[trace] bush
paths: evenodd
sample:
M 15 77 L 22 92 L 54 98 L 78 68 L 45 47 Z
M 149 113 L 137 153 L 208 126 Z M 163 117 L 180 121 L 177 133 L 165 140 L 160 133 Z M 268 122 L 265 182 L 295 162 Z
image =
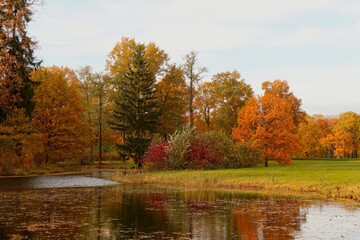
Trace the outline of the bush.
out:
M 232 150 L 233 146 L 233 141 L 221 132 L 213 131 L 195 135 L 191 139 L 190 146 L 187 152 L 186 159 L 186 164 L 187 168 L 206 169 L 222 168 Z
M 209 132 L 198 134 L 192 129 L 188 127 L 184 127 L 181 131 L 177 131 L 170 137 L 170 141 L 167 143 L 154 144 L 149 147 L 146 153 L 140 160 L 144 165 L 150 169 L 208 169 L 249 167 L 254 166 L 262 162 L 262 156 L 260 151 L 255 149 L 248 145 L 234 145 L 233 140 L 221 132 Z
M 213 150 L 214 144 L 213 142 L 209 142 L 205 141 L 202 139 L 193 139 L 191 144 L 186 154 L 185 159 L 185 166 L 186 168 L 195 169 L 206 169 L 219 168 L 219 167 L 223 161 L 223 158 Z
M 256 149 L 249 145 L 243 144 L 238 144 L 234 145 L 232 153 L 229 156 L 229 158 L 226 164 L 228 168 L 252 167 L 257 165 L 263 162 L 261 151 Z
M 187 126 L 182 129 L 183 130 L 177 131 L 172 135 L 170 137 L 169 146 L 165 150 L 168 155 L 168 159 L 171 165 L 174 169 L 181 169 L 185 168 L 185 157 L 189 147 L 190 147 L 190 140 L 191 136 L 195 133 L 194 128 L 189 128 L 191 127 Z
M 145 154 L 140 160 L 140 162 L 150 169 L 169 169 L 171 168 L 171 164 L 168 160 L 168 154 L 166 151 L 170 144 L 168 143 L 159 143 L 161 144 L 152 145 L 150 146 Z
M 203 133 L 198 136 L 198 138 L 202 139 L 206 142 L 211 145 L 211 149 L 210 150 L 219 156 L 224 160 L 222 161 L 226 161 L 233 149 L 234 144 L 232 139 L 228 137 L 225 133 L 217 131 L 211 131 L 209 132 Z

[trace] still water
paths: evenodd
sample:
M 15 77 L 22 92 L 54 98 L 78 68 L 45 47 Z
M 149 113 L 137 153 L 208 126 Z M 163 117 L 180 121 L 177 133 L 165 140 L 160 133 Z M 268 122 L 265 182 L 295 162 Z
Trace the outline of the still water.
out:
M 164 189 L 146 186 L 138 186 L 122 184 L 117 184 L 111 181 L 94 177 L 110 177 L 104 173 L 98 176 L 83 176 L 43 177 L 4 179 L 0 179 L 0 239 L 140 239 L 360 239 L 360 209 L 355 207 L 350 208 L 343 205 L 323 202 L 271 196 L 210 191 Z

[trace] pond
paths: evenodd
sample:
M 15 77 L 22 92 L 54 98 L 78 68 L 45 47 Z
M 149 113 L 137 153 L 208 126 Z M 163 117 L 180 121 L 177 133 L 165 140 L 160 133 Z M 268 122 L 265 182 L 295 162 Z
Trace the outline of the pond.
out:
M 127 239 L 360 239 L 360 209 L 356 207 L 347 207 L 343 205 L 319 201 L 282 197 L 214 191 L 184 190 L 177 190 L 145 186 L 139 186 L 115 183 L 98 177 L 108 178 L 110 174 L 102 173 L 98 175 L 85 175 L 0 179 L 0 239 Z

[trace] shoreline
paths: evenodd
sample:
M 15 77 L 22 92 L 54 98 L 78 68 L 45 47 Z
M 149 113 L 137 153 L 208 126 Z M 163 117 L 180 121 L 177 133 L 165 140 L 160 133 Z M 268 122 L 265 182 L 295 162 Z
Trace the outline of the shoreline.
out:
M 257 180 L 246 178 L 231 180 L 219 177 L 215 170 L 210 172 L 202 171 L 183 171 L 179 172 L 175 171 L 161 172 L 149 172 L 124 175 L 119 172 L 114 175 L 113 180 L 124 183 L 135 184 L 142 184 L 152 186 L 158 186 L 166 188 L 204 189 L 224 191 L 245 192 L 249 192 L 263 194 L 298 197 L 302 198 L 323 200 L 333 202 L 347 203 L 351 205 L 360 206 L 360 184 L 352 185 L 343 185 L 339 184 L 302 182 L 304 183 L 280 181 L 269 181 Z M 220 172 L 223 170 L 217 170 Z
M 169 189 L 186 189 L 201 190 L 224 191 L 238 193 L 250 193 L 262 195 L 272 195 L 284 197 L 292 197 L 305 199 L 312 200 L 320 200 L 337 203 L 341 203 L 360 207 L 360 201 L 351 198 L 337 197 L 328 197 L 323 194 L 309 191 L 310 192 L 306 192 L 294 191 L 289 188 L 285 191 L 267 189 L 263 189 L 256 187 L 241 186 L 233 187 L 206 185 L 206 184 L 198 186 L 196 185 L 183 184 L 173 183 L 172 184 L 160 182 L 125 181 L 121 180 L 115 179 L 116 182 L 127 184 L 141 184 L 149 186 L 159 187 Z

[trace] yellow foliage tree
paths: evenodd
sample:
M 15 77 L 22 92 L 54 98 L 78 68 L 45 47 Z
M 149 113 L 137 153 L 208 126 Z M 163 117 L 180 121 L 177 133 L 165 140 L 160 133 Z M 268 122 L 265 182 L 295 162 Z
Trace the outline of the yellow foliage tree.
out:
M 137 43 L 134 38 L 123 37 L 120 42 L 117 42 L 112 50 L 108 55 L 108 58 L 106 62 L 106 68 L 108 72 L 112 75 L 112 83 L 117 87 L 123 87 L 119 86 L 120 80 L 123 76 L 128 68 L 128 67 L 131 62 L 131 57 L 135 50 L 138 43 Z M 148 64 L 149 70 L 154 76 L 160 75 L 160 74 L 165 72 L 165 66 L 169 59 L 168 55 L 165 51 L 160 49 L 155 43 L 151 42 L 145 45 L 145 57 Z
M 183 73 L 180 67 L 173 65 L 169 67 L 169 68 L 166 74 L 156 85 L 156 96 L 159 100 L 161 112 L 161 116 L 159 118 L 159 122 L 158 133 L 166 139 L 169 135 L 174 133 L 186 120 L 187 94 L 187 90 Z
M 322 144 L 321 139 L 325 138 L 329 134 L 330 134 L 332 130 L 332 125 L 331 127 L 332 120 L 325 117 L 321 115 L 315 115 L 311 116 L 307 115 L 305 120 L 305 122 L 300 123 L 298 130 L 299 135 L 303 146 L 303 149 L 301 155 L 303 157 L 309 157 L 313 158 L 326 157 L 328 153 L 327 147 Z
M 42 142 L 44 147 L 45 157 L 45 163 L 52 161 L 56 161 L 79 158 L 84 156 L 86 151 L 89 147 L 91 134 L 87 121 L 83 119 L 83 109 L 80 96 L 78 81 L 74 72 L 68 68 L 62 68 L 54 66 L 48 68 L 44 68 L 37 71 L 33 74 L 33 80 L 40 83 L 35 92 L 36 107 L 34 112 L 33 123 L 38 132 L 42 134 Z
M 202 132 L 203 131 L 207 131 L 216 129 L 213 127 L 215 127 L 213 123 L 214 111 L 216 103 L 216 101 L 213 95 L 213 83 L 211 82 L 203 82 L 199 87 L 196 98 L 195 99 L 195 103 L 194 105 L 196 110 L 196 115 L 195 124 L 198 130 Z
M 6 121 L 0 124 L 0 174 L 13 174 L 16 168 L 21 169 L 26 169 L 32 166 L 36 163 L 36 159 L 43 151 L 43 147 L 41 143 L 41 135 L 37 133 L 31 123 L 30 119 L 25 117 L 24 110 L 16 109 L 10 113 L 7 117 Z
M 357 158 L 357 154 L 360 144 L 360 115 L 356 113 L 352 112 L 345 112 L 340 115 L 337 122 L 332 129 L 332 133 L 328 134 L 325 138 L 322 139 L 322 145 L 333 148 L 335 157 L 350 157 Z

